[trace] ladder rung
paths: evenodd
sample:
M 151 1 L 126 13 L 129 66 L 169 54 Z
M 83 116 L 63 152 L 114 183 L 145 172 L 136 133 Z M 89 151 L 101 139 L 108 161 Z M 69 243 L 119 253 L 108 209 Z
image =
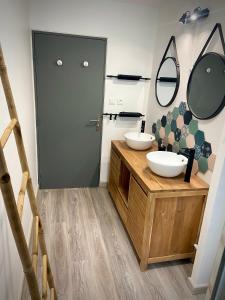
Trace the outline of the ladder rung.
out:
M 36 274 L 37 274 L 37 270 L 38 254 L 38 243 L 39 227 L 39 217 L 37 216 L 36 215 L 33 219 L 33 241 L 32 258 L 32 263 L 35 273 Z
M 32 265 L 35 273 L 37 276 L 37 269 L 38 259 L 38 255 L 36 254 L 32 254 Z
M 47 299 L 47 255 L 45 255 L 47 254 L 43 255 L 43 259 L 41 260 L 43 260 L 42 271 L 42 299 L 45 300 Z
M 17 207 L 20 218 L 21 220 L 22 216 L 24 203 L 24 200 L 27 184 L 28 179 L 29 175 L 29 173 L 28 172 L 24 172 L 22 178 L 21 187 L 19 193 L 17 204 Z
M 6 128 L 2 136 L 0 142 L 1 140 L 1 145 L 3 149 L 4 147 L 7 142 L 9 137 L 17 123 L 17 120 L 16 119 L 12 119 L 9 124 Z
M 52 288 L 50 290 L 50 300 L 55 300 L 55 290 L 56 289 Z

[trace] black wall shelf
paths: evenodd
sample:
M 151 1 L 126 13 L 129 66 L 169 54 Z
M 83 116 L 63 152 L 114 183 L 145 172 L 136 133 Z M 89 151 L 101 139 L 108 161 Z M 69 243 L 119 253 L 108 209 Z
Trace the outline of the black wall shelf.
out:
M 141 80 L 148 81 L 152 79 L 144 77 L 137 75 L 131 75 L 120 74 L 116 75 L 107 75 L 107 78 L 115 78 L 119 80 L 135 81 L 139 81 Z

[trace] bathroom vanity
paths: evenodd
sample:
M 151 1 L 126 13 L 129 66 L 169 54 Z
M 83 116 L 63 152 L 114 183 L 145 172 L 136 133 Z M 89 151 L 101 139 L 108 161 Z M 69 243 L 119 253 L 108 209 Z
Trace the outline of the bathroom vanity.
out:
M 146 154 L 150 151 L 154 151 L 154 147 L 146 151 L 136 151 L 129 148 L 124 141 L 112 141 L 110 171 L 108 189 L 123 223 L 129 235 L 140 261 L 140 267 L 143 272 L 147 268 L 148 264 L 179 259 L 194 258 L 195 254 L 195 245 L 198 241 L 208 190 L 208 185 L 195 175 L 192 176 L 190 183 L 185 183 L 183 174 L 174 178 L 164 178 L 157 175 L 152 172 L 147 165 Z

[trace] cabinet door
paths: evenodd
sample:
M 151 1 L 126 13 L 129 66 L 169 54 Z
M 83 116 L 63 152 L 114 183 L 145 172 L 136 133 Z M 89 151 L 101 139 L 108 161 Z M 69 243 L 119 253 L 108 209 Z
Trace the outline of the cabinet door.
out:
M 121 161 L 119 157 L 115 152 L 114 150 L 111 150 L 111 154 L 110 169 L 109 181 L 111 180 L 115 181 L 114 182 L 117 186 L 119 185 L 119 181 L 120 171 Z
M 121 195 L 118 189 L 119 188 L 119 184 L 120 170 L 121 161 L 117 154 L 112 150 L 111 155 L 110 171 L 109 178 L 108 189 L 111 196 L 114 202 L 118 212 L 124 224 L 126 224 L 127 220 L 127 208 L 125 205 Z
M 127 228 L 130 235 L 132 241 L 139 257 L 142 257 L 143 238 L 144 232 L 145 219 L 147 202 L 148 200 L 147 196 L 142 189 L 133 176 L 131 176 L 130 182 L 130 186 L 128 202 L 128 213 Z
M 165 198 L 157 199 L 156 200 L 154 219 L 151 239 L 151 243 L 149 257 L 161 259 L 160 258 L 164 257 L 177 259 L 181 258 L 190 257 L 194 252 L 194 245 L 197 239 L 199 228 L 204 207 L 204 196 L 187 196 L 183 197 Z

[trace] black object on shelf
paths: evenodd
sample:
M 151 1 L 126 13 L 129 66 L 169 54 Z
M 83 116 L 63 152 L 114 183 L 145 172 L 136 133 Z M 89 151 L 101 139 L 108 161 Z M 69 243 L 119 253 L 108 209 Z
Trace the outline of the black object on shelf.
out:
M 144 115 L 138 112 L 121 112 L 117 115 L 120 117 L 132 117 L 137 118 L 144 117 Z
M 138 112 L 119 112 L 121 113 L 116 114 L 118 113 L 103 113 L 103 116 L 109 116 L 110 120 L 112 120 L 113 116 L 115 121 L 116 120 L 118 115 L 120 117 L 137 118 L 144 117 L 144 115 Z
M 150 78 L 143 77 L 138 75 L 131 75 L 120 74 L 116 75 L 107 75 L 107 78 L 115 78 L 121 80 L 139 81 L 140 80 L 150 80 Z
M 158 81 L 163 82 L 177 82 L 177 78 L 169 77 L 160 77 L 156 80 Z

